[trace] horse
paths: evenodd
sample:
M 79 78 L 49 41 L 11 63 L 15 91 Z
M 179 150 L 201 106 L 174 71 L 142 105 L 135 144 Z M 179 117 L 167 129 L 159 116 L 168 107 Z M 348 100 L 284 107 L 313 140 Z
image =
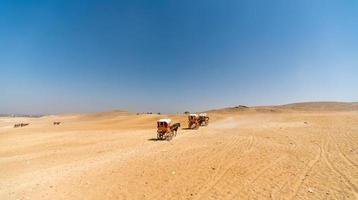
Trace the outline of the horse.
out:
M 173 131 L 176 136 L 177 132 L 177 131 L 181 125 L 179 124 L 181 123 L 176 123 L 174 124 L 170 127 L 172 131 Z

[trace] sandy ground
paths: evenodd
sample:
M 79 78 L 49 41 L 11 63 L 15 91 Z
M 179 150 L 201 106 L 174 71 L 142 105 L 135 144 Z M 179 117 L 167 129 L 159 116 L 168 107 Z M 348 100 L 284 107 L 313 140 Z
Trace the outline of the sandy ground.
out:
M 227 109 L 210 112 L 211 120 L 209 126 L 194 130 L 181 129 L 178 136 L 171 141 L 156 141 L 156 120 L 166 116 L 150 115 L 137 115 L 124 112 L 115 112 L 50 116 L 39 118 L 0 118 L 0 199 L 204 199 L 358 199 L 358 111 L 350 107 L 346 109 L 327 109 L 323 106 L 313 110 L 310 105 L 294 105 L 285 107 L 272 107 Z M 183 128 L 187 126 L 185 115 L 170 116 L 174 120 L 182 123 Z M 21 128 L 13 128 L 14 123 L 29 122 L 29 126 Z M 62 121 L 61 126 L 54 126 L 52 121 Z

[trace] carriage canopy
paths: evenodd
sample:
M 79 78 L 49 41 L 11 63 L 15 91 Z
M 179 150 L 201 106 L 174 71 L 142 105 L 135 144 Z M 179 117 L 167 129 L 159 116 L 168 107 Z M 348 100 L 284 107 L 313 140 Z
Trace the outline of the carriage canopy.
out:
M 199 117 L 198 116 L 197 114 L 189 114 L 189 116 L 195 117 Z
M 157 121 L 159 122 L 163 122 L 169 124 L 171 123 L 171 119 L 161 119 Z

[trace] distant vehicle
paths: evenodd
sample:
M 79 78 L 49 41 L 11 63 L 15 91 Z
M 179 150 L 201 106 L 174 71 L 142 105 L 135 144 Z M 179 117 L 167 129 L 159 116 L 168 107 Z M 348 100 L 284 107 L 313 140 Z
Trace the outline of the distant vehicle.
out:
M 207 126 L 209 123 L 209 116 L 208 118 L 207 113 L 200 113 L 199 116 L 199 122 L 200 126 Z
M 157 121 L 157 138 L 158 140 L 162 140 L 164 139 L 169 141 L 170 140 L 175 136 L 176 136 L 178 130 L 180 126 L 180 123 L 176 123 L 172 125 L 172 123 L 171 119 L 161 119 Z
M 199 120 L 199 116 L 196 114 L 189 114 L 188 117 L 188 127 L 191 129 L 198 129 L 200 125 Z

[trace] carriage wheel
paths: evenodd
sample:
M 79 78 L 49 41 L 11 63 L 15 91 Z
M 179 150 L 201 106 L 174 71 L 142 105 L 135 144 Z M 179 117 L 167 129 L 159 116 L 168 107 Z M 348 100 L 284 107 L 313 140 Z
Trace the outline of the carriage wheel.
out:
M 191 125 L 190 123 L 190 128 L 193 129 L 197 128 L 196 127 L 196 126 L 193 122 Z
M 199 126 L 201 125 L 197 124 L 196 123 L 195 129 L 199 129 Z
M 173 133 L 170 133 L 166 135 L 166 140 L 169 141 L 173 138 Z
M 161 133 L 157 133 L 157 138 L 158 140 L 162 140 L 163 138 L 163 134 Z

